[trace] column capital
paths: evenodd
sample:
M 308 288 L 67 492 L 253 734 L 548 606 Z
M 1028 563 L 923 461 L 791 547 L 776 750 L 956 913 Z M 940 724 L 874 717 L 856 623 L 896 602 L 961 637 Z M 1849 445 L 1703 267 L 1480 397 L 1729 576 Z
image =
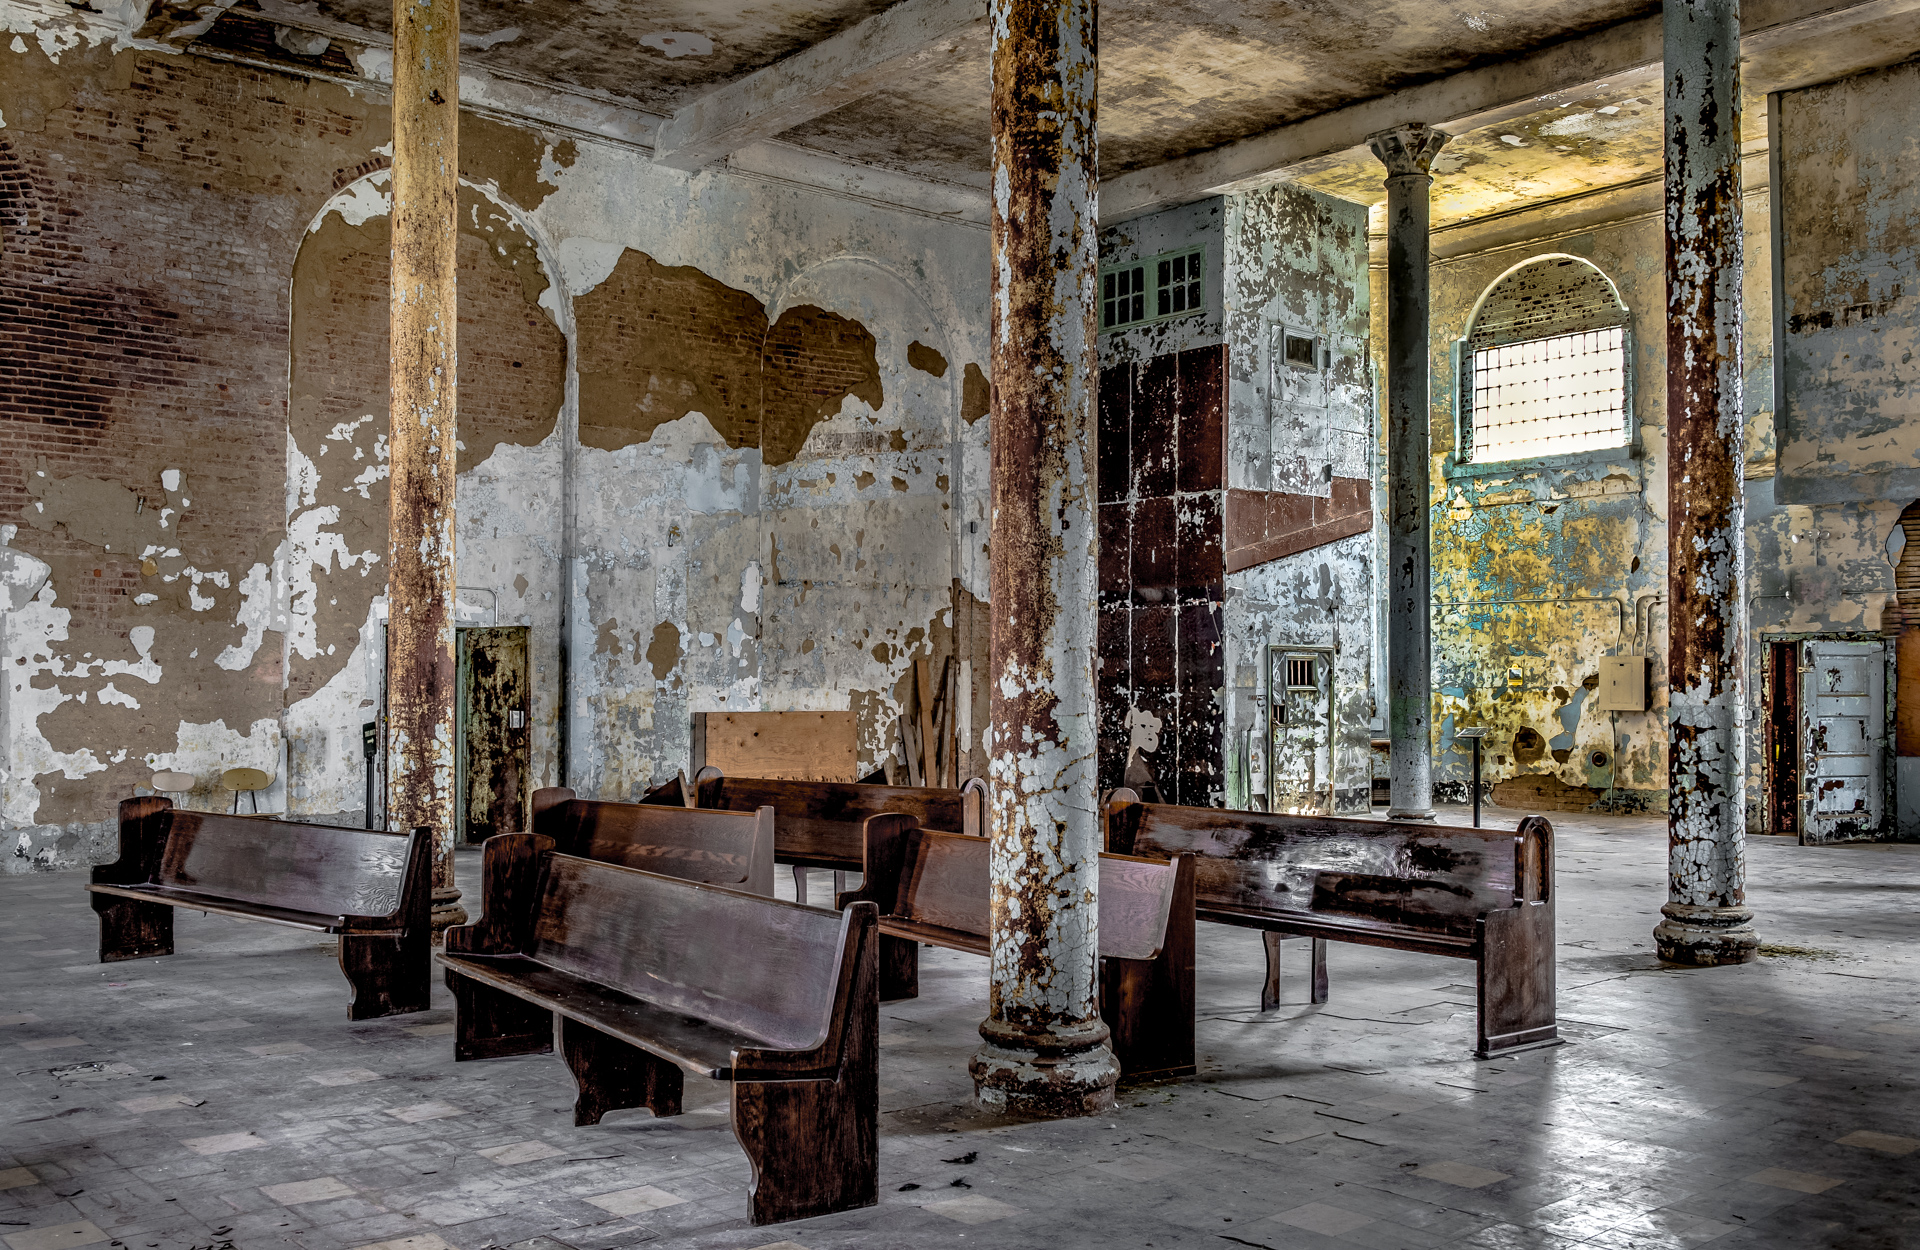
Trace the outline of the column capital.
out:
M 1377 133 L 1369 137 L 1368 144 L 1373 153 L 1387 168 L 1389 177 L 1431 174 L 1431 162 L 1452 136 L 1424 123 L 1410 122 Z

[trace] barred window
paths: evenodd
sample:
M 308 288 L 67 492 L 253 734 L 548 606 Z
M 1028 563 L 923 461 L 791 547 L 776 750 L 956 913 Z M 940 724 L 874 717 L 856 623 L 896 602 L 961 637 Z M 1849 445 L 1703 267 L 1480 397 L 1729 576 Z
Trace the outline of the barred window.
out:
M 1621 447 L 1631 443 L 1628 316 L 1609 280 L 1588 262 L 1575 257 L 1557 256 L 1534 260 L 1504 275 L 1484 296 L 1461 356 L 1460 462 L 1501 462 Z

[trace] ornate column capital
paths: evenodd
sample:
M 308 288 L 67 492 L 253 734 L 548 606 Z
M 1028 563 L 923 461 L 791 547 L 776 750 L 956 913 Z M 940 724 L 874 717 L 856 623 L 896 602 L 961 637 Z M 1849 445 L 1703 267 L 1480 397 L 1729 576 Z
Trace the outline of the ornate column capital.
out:
M 1418 175 L 1430 176 L 1432 161 L 1451 136 L 1424 123 L 1410 122 L 1369 136 L 1368 145 L 1373 153 L 1387 168 L 1389 177 Z

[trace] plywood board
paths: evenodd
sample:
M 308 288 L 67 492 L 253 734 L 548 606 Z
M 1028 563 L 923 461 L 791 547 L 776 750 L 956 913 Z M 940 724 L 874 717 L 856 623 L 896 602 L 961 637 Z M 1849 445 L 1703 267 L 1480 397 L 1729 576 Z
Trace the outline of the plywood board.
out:
M 727 776 L 777 779 L 858 782 L 857 721 L 853 711 L 810 712 L 705 713 L 705 764 L 719 768 Z

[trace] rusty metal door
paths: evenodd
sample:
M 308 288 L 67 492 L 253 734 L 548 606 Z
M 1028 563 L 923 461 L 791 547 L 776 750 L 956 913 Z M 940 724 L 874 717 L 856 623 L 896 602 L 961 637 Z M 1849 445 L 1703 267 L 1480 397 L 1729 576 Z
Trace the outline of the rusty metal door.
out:
M 1810 843 L 1865 836 L 1879 832 L 1886 818 L 1886 749 L 1885 646 L 1879 641 L 1810 640 L 1802 644 L 1800 706 L 1803 728 L 1801 812 L 1801 840 Z
M 1332 814 L 1334 793 L 1332 770 L 1332 654 L 1320 649 L 1275 647 L 1270 650 L 1269 701 L 1270 750 L 1268 757 L 1269 811 L 1296 814 Z
M 463 840 L 475 844 L 496 833 L 521 832 L 527 828 L 530 756 L 529 626 L 458 629 L 459 695 L 456 744 L 458 809 Z

